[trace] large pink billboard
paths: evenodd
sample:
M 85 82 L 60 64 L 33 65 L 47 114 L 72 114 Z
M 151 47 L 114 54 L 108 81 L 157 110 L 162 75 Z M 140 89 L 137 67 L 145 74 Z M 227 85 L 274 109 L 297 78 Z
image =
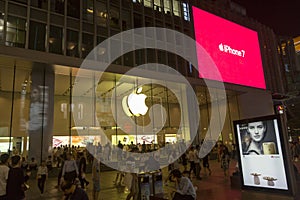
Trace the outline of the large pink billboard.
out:
M 257 32 L 244 27 L 207 12 L 193 6 L 193 14 L 195 34 L 196 41 L 207 51 L 215 63 L 221 75 L 222 81 L 210 67 L 201 65 L 199 60 L 201 60 L 200 53 L 197 53 L 198 57 L 199 77 L 207 79 L 220 81 L 247 86 L 265 89 L 266 88 L 258 38 Z

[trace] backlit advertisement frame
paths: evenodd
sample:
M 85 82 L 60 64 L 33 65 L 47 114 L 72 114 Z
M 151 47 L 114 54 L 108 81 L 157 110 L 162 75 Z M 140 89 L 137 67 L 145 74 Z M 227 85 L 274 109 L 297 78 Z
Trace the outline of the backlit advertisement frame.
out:
M 234 125 L 238 156 L 242 187 L 244 189 L 248 189 L 266 191 L 277 191 L 283 194 L 292 194 L 290 175 L 287 161 L 288 157 L 287 153 L 288 149 L 283 134 L 280 116 L 274 115 L 261 117 L 241 120 L 233 121 Z

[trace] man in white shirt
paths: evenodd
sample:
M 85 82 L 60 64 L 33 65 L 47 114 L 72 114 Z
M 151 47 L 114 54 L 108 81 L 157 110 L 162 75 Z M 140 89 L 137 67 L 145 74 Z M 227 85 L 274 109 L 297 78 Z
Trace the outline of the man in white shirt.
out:
M 6 188 L 8 176 L 9 170 L 8 164 L 9 156 L 8 154 L 2 154 L 0 158 L 1 163 L 0 166 L 0 199 L 5 199 L 6 195 Z

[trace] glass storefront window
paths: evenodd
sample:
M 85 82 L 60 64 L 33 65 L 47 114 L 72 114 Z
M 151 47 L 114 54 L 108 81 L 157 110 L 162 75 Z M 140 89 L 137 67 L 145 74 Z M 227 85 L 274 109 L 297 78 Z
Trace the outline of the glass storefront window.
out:
M 128 30 L 132 28 L 131 15 L 129 11 L 124 11 L 126 10 L 122 11 L 122 31 L 124 31 Z
M 80 15 L 80 1 L 76 0 L 68 0 L 67 3 L 67 15 L 71 17 L 79 19 Z
M 82 44 L 81 48 L 82 54 L 82 58 L 85 58 L 90 52 L 93 48 L 93 44 L 94 38 L 93 40 L 93 35 L 85 33 L 83 33 L 82 36 Z
M 111 7 L 110 10 L 110 27 L 114 28 L 119 30 L 120 29 L 119 24 L 120 17 L 119 10 L 117 7 Z
M 67 52 L 67 56 L 78 57 L 79 57 L 78 48 L 78 46 L 79 36 L 77 31 L 69 30 L 68 28 L 67 33 L 67 39 L 66 44 Z
M 14 2 L 23 3 L 23 4 L 27 4 L 27 0 L 14 0 Z
M 50 10 L 53 12 L 60 14 L 64 14 L 65 1 L 63 0 L 50 0 Z
M 28 128 L 30 125 L 30 107 L 31 85 L 31 66 L 22 66 L 16 65 L 16 73 L 15 75 L 16 79 L 14 91 L 14 105 L 12 133 L 11 136 L 12 136 L 11 141 L 14 146 L 10 148 L 13 152 L 13 147 L 18 150 L 19 153 L 24 153 L 26 156 L 28 150 L 23 140 L 26 137 L 27 140 Z
M 62 45 L 63 29 L 61 27 L 53 26 L 51 24 L 50 28 L 49 41 L 49 52 L 52 53 L 61 54 L 63 53 L 62 49 Z
M 154 9 L 157 11 L 162 11 L 162 9 L 161 0 L 154 0 Z
M 176 16 L 181 16 L 180 11 L 180 7 L 181 9 L 180 4 L 179 0 L 173 0 L 173 14 Z
M 55 75 L 54 102 L 54 111 L 53 134 L 53 147 L 57 147 L 61 145 L 64 145 L 69 144 L 70 138 L 69 138 L 71 131 L 69 128 L 70 124 L 71 113 L 73 113 L 69 111 L 75 106 L 70 105 L 70 85 L 71 87 L 70 80 L 71 68 L 60 66 L 55 66 Z
M 93 0 L 85 0 L 87 1 L 82 1 L 83 5 L 83 20 L 85 20 L 89 22 L 93 22 L 93 17 L 94 9 Z
M 191 131 L 190 126 L 191 116 L 189 104 L 180 105 L 180 102 L 187 102 L 187 90 L 185 84 L 165 81 L 166 85 L 158 84 L 146 78 L 103 72 L 101 80 L 97 80 L 99 75 L 96 71 L 86 70 L 81 74 L 78 73 L 79 69 L 65 66 L 55 66 L 21 60 L 0 57 L 0 108 L 3 112 L 0 116 L 0 152 L 17 151 L 25 156 L 36 157 L 38 162 L 50 153 L 52 148 L 67 144 L 84 146 L 108 143 L 117 144 L 120 139 L 123 144 L 129 144 L 132 140 L 134 144 L 146 141 L 148 145 L 152 142 L 163 146 L 166 142 L 173 143 L 183 140 L 191 142 Z M 200 111 L 200 119 L 199 134 L 195 141 L 199 142 L 209 134 L 213 133 L 213 127 L 211 133 L 207 133 L 211 112 L 211 104 L 213 100 L 221 111 L 224 106 L 228 106 L 226 118 L 221 137 L 224 143 L 230 145 L 234 141 L 232 132 L 233 128 L 231 122 L 239 118 L 238 103 L 235 92 L 227 91 L 227 105 L 225 99 L 220 97 L 220 90 L 212 89 L 213 93 L 208 97 L 207 87 L 195 86 L 195 91 L 198 99 Z M 139 114 L 133 117 L 133 110 L 126 114 L 126 108 L 130 109 L 128 101 L 123 104 L 124 98 L 133 93 L 141 93 L 146 95 L 145 103 L 148 109 L 144 115 Z M 153 105 L 161 105 L 155 116 L 150 112 L 150 108 L 157 109 Z M 215 127 L 221 126 L 219 116 L 214 116 Z M 79 84 L 81 89 L 79 93 L 71 89 Z M 99 125 L 103 130 L 106 137 L 99 135 Z M 16 70 L 14 75 L 14 66 L 16 62 Z M 49 146 L 50 140 L 54 145 Z M 158 51 L 158 58 L 160 53 L 167 53 Z M 142 85 L 145 81 L 150 81 L 146 84 Z M 46 143 L 46 148 L 41 145 Z M 40 135 L 47 139 L 43 140 Z M 144 49 L 140 52 L 144 54 Z M 77 80 L 80 75 L 80 81 Z M 124 46 L 133 44 L 125 44 Z
M 0 43 L 3 41 L 4 37 L 4 16 L 0 11 Z
M 25 47 L 26 33 L 26 20 L 21 18 L 10 16 L 8 16 L 7 24 L 6 37 L 6 45 L 9 46 L 21 47 L 23 48 Z
M 97 0 L 95 5 L 96 11 L 96 23 L 99 27 L 100 26 L 106 27 L 107 25 L 107 17 L 108 19 L 107 7 L 105 3 L 99 2 Z
M 137 66 L 141 65 L 145 63 L 145 50 L 143 49 L 138 49 L 140 50 L 135 50 L 135 66 Z
M 46 25 L 44 24 L 32 21 L 30 21 L 30 25 L 29 40 L 29 49 L 31 49 L 41 51 L 45 51 L 45 43 L 46 29 Z
M 184 3 L 183 1 L 182 6 L 183 4 L 183 10 L 184 20 L 189 21 L 190 21 L 190 17 L 189 4 L 188 3 Z
M 152 0 L 144 0 L 144 6 L 147 7 L 153 8 L 152 4 Z
M 171 12 L 171 0 L 164 0 L 164 12 L 168 14 L 172 13 Z
M 48 6 L 48 0 L 31 0 L 31 6 L 32 6 L 42 9 L 47 10 Z
M 0 94 L 0 109 L 2 110 L 2 114 L 0 116 L 0 148 L 1 152 L 8 152 L 8 148 L 12 149 L 12 144 L 10 143 L 10 139 L 9 137 L 11 133 L 11 122 L 12 100 L 13 82 L 14 72 L 13 65 L 13 61 L 12 61 L 10 66 L 7 65 L 8 63 L 5 65 L 0 64 L 0 75 L 1 73 L 0 79 L 1 83 Z
M 141 15 L 139 14 L 134 13 L 134 28 L 139 28 L 143 26 L 143 19 Z

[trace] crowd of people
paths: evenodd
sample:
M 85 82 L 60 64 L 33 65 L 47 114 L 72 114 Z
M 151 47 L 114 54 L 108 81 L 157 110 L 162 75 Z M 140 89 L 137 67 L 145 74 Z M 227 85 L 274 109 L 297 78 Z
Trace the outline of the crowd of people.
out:
M 84 148 L 72 146 L 61 146 L 53 149 L 50 155 L 39 163 L 34 157 L 29 159 L 20 156 L 18 151 L 14 148 L 10 155 L 3 152 L 0 158 L 0 199 L 18 200 L 25 199 L 25 191 L 29 189 L 28 182 L 29 178 L 35 178 L 41 197 L 45 192 L 45 184 L 48 178 L 48 174 L 55 168 L 59 171 L 57 179 L 57 188 L 64 193 L 64 199 L 80 199 L 84 200 L 88 199 L 85 189 L 92 181 L 93 193 L 92 191 L 93 199 L 99 199 L 100 191 L 100 175 L 101 161 L 112 159 L 114 151 L 118 161 L 124 160 L 134 162 L 135 157 L 125 157 L 124 152 L 155 152 L 157 147 L 153 145 L 140 144 L 136 145 L 132 143 L 128 145 L 124 145 L 119 141 L 118 145 L 112 148 L 107 146 L 102 147 L 101 144 L 88 146 Z M 210 167 L 209 161 L 212 152 L 207 154 L 205 157 L 200 157 L 200 145 L 192 145 L 180 156 L 177 147 L 179 146 L 170 145 L 167 152 L 168 174 L 164 174 L 165 179 L 163 181 L 165 186 L 173 185 L 175 187 L 168 189 L 172 194 L 172 199 L 196 199 L 196 188 L 192 184 L 192 180 L 201 180 L 203 176 L 209 176 L 214 173 Z M 229 165 L 231 160 L 236 158 L 236 152 L 234 146 L 217 143 L 213 149 L 213 153 L 219 163 L 225 178 L 229 178 Z M 138 173 L 133 173 L 116 172 L 115 185 L 118 186 L 122 184 L 126 186 L 128 190 L 127 200 L 134 199 L 138 199 L 139 190 L 138 183 Z M 160 157 L 154 156 L 143 162 L 145 171 L 160 170 Z M 291 150 L 293 161 L 297 162 L 299 157 L 299 143 L 290 143 Z M 87 166 L 89 163 L 92 167 L 92 180 L 87 180 Z M 32 177 L 33 173 L 37 177 Z
M 35 178 L 37 181 L 37 186 L 40 192 L 41 198 L 45 192 L 45 184 L 48 177 L 49 171 L 53 170 L 54 167 L 58 167 L 60 170 L 57 183 L 57 188 L 62 191 L 64 195 L 64 199 L 74 199 L 87 200 L 88 197 L 84 189 L 90 182 L 86 180 L 87 152 L 86 148 L 63 146 L 53 149 L 52 154 L 46 160 L 42 160 L 39 165 L 35 158 L 26 159 L 26 157 L 21 157 L 18 152 L 14 147 L 10 157 L 10 155 L 6 153 L 1 154 L 0 159 L 1 162 L 0 167 L 0 200 L 20 200 L 25 199 L 25 193 L 29 188 L 28 182 L 29 178 Z M 93 198 L 98 199 L 100 188 L 100 159 L 98 158 L 92 160 Z

